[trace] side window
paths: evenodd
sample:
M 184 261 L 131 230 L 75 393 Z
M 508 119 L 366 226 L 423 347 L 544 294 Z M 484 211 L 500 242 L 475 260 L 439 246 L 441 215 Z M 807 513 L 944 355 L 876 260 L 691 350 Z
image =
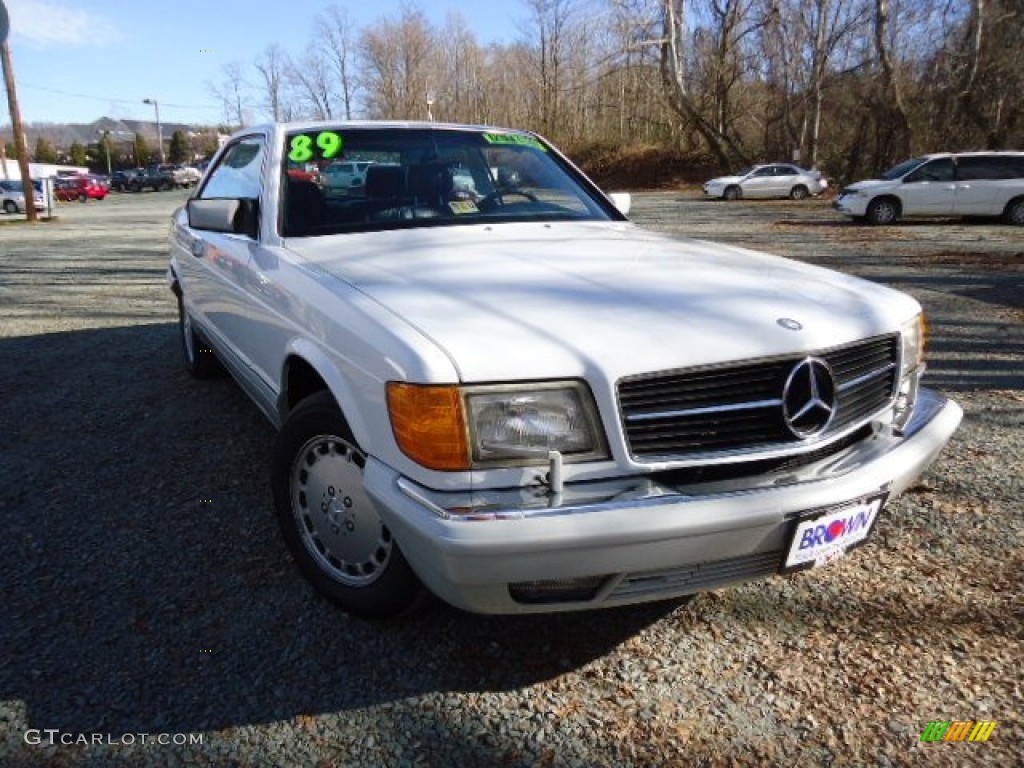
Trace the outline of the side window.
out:
M 752 175 L 751 173 L 752 177 L 764 177 L 771 176 L 773 172 L 771 167 L 766 167 L 756 170 Z
M 1011 156 L 1004 158 L 1005 167 L 1007 168 L 1007 174 L 1006 178 L 1017 179 L 1024 179 L 1024 155 L 1018 156 Z
M 242 139 L 229 148 L 211 173 L 199 197 L 203 199 L 225 198 L 256 199 L 260 198 L 261 174 L 265 152 L 265 144 L 261 137 L 248 137 Z
M 1007 170 L 998 156 L 973 156 L 957 158 L 957 179 L 966 181 L 971 180 L 990 180 L 1006 178 Z
M 904 179 L 906 183 L 919 182 L 939 182 L 950 181 L 953 179 L 954 171 L 952 159 L 948 158 L 944 158 L 931 161 L 922 166 Z

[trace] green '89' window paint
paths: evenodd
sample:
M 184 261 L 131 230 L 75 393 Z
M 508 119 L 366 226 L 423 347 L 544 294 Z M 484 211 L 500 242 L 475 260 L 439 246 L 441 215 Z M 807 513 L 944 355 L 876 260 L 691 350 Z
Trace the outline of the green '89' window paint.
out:
M 338 133 L 331 131 L 323 131 L 316 134 L 315 141 L 313 136 L 309 134 L 300 134 L 292 137 L 289 148 L 288 159 L 296 163 L 305 163 L 314 159 L 318 155 L 324 159 L 331 159 L 340 154 L 343 148 L 343 139 Z

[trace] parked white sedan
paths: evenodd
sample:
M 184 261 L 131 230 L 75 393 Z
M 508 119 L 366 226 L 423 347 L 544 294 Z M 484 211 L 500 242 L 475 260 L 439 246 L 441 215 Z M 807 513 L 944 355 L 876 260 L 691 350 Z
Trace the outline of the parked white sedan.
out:
M 788 198 L 798 200 L 819 195 L 827 189 L 828 182 L 818 170 L 807 170 L 791 164 L 777 163 L 776 164 L 756 165 L 735 175 L 715 178 L 705 182 L 703 189 L 705 195 L 728 200 L 735 200 L 742 197 L 751 198 Z
M 528 132 L 427 123 L 306 123 L 248 128 L 221 148 L 195 197 L 172 218 L 169 283 L 177 297 L 185 364 L 194 375 L 206 376 L 222 362 L 278 429 L 271 471 L 274 505 L 286 543 L 314 587 L 349 611 L 384 617 L 406 610 L 426 588 L 458 607 L 480 612 L 505 613 L 588 609 L 673 597 L 832 562 L 868 539 L 885 506 L 927 468 L 959 425 L 961 408 L 922 386 L 924 327 L 920 305 L 908 295 L 857 278 L 739 248 L 647 233 L 625 219 L 626 197 L 608 198 L 546 141 Z M 290 164 L 341 160 L 350 155 L 377 158 L 358 194 L 326 198 L 318 184 L 285 173 Z

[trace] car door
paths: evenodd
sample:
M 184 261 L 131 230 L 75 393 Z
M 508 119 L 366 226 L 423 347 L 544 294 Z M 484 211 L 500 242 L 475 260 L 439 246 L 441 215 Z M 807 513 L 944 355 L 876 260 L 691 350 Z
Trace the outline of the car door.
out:
M 183 216 L 178 223 L 186 232 L 175 239 L 190 244 L 189 254 L 177 256 L 182 272 L 180 278 L 186 307 L 203 334 L 216 348 L 230 368 L 248 384 L 268 386 L 267 378 L 254 362 L 257 357 L 259 340 L 254 338 L 252 305 L 248 294 L 258 279 L 254 275 L 253 250 L 259 247 L 258 239 L 239 233 L 225 233 L 193 229 Z M 201 199 L 236 199 L 261 200 L 263 166 L 266 159 L 266 138 L 260 134 L 239 138 L 223 152 L 197 196 Z
M 955 210 L 956 186 L 954 179 L 954 168 L 952 158 L 937 158 L 922 165 L 903 178 L 899 191 L 903 215 L 953 215 Z
M 788 197 L 793 187 L 797 185 L 798 173 L 797 169 L 789 165 L 778 165 L 773 166 L 772 187 L 773 196 L 782 197 Z
M 1000 157 L 995 155 L 974 155 L 956 158 L 956 190 L 955 213 L 959 215 L 997 215 L 1002 213 L 1002 203 L 997 198 L 999 186 L 996 181 L 1009 177 L 1011 172 L 1005 165 Z
M 758 198 L 769 197 L 773 194 L 772 190 L 774 183 L 773 170 L 773 166 L 763 166 L 753 170 L 746 178 L 739 183 L 744 197 L 753 198 Z

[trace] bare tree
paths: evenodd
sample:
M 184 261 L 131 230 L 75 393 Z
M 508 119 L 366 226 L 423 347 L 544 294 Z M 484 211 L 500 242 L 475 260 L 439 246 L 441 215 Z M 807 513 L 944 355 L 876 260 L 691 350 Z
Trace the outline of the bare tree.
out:
M 328 64 L 315 43 L 310 43 L 301 59 L 290 62 L 286 75 L 286 81 L 293 86 L 311 117 L 318 120 L 333 120 L 332 102 Z
M 874 37 L 875 51 L 881 73 L 880 82 L 880 96 L 878 106 L 880 112 L 889 118 L 893 129 L 894 139 L 890 154 L 889 160 L 908 155 L 910 151 L 911 139 L 911 130 L 902 89 L 896 74 L 890 43 L 891 35 L 891 0 L 875 0 L 874 9 Z
M 346 9 L 339 9 L 337 5 L 332 5 L 316 17 L 316 35 L 318 40 L 317 47 L 326 62 L 326 67 L 329 78 L 336 86 L 332 91 L 332 98 L 340 96 L 341 106 L 340 112 L 346 120 L 352 120 L 357 87 L 354 75 L 354 27 Z M 329 114 L 334 111 L 328 109 Z
M 226 63 L 222 68 L 224 79 L 220 84 L 207 83 L 207 87 L 211 94 L 221 102 L 225 121 L 228 125 L 240 127 L 245 124 L 245 118 L 246 92 L 249 86 L 243 75 L 242 65 L 236 61 Z
M 289 56 L 278 44 L 271 44 L 265 48 L 262 54 L 255 60 L 254 65 L 260 77 L 263 95 L 262 106 L 274 122 L 291 120 L 294 115 L 293 103 L 286 92 L 286 74 L 291 68 Z
M 723 165 L 729 165 L 737 161 L 748 162 L 748 152 L 728 134 L 718 129 L 711 120 L 706 118 L 694 95 L 687 52 L 691 37 L 689 27 L 687 0 L 663 0 L 662 7 L 661 69 L 668 103 L 684 122 L 689 123 L 705 140 L 711 150 Z
M 366 85 L 368 110 L 373 117 L 389 119 L 424 119 L 427 115 L 427 97 L 440 86 L 439 68 L 435 54 L 438 49 L 433 29 L 420 9 L 405 6 L 398 21 L 386 18 L 364 31 L 359 40 L 359 57 L 363 81 Z

